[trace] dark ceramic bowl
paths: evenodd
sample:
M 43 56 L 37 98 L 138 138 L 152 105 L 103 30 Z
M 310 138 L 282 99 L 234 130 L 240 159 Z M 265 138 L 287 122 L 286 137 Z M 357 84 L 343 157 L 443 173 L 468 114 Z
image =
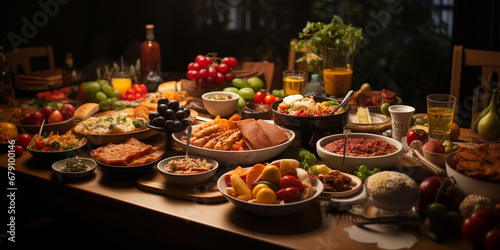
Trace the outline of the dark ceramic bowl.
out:
M 277 109 L 278 105 L 284 100 L 279 100 L 271 103 L 271 108 L 273 115 L 273 119 L 275 124 L 279 125 L 288 129 L 300 131 L 323 132 L 330 132 L 334 133 L 343 131 L 343 127 L 347 124 L 351 107 L 347 102 L 344 106 L 345 112 L 339 114 L 328 116 L 299 116 L 283 114 L 278 112 Z M 316 103 L 333 99 L 321 98 L 316 97 L 315 99 Z

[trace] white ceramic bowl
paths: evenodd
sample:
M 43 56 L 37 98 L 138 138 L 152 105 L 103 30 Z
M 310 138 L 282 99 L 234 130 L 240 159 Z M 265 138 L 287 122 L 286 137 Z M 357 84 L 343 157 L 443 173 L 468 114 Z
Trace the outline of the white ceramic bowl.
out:
M 203 104 L 206 109 L 213 117 L 218 115 L 222 117 L 226 117 L 234 113 L 239 100 L 239 95 L 232 92 L 217 91 L 215 92 L 209 92 L 202 95 Z M 232 99 L 222 100 L 209 99 L 218 96 L 231 96 Z
M 362 133 L 351 133 L 348 137 L 352 138 L 381 139 L 397 147 L 396 152 L 387 155 L 367 157 L 345 156 L 345 161 L 342 167 L 342 161 L 343 157 L 342 154 L 335 154 L 327 151 L 322 147 L 329 143 L 344 138 L 344 134 L 339 134 L 327 136 L 317 141 L 316 148 L 319 157 L 326 165 L 332 168 L 337 169 L 343 172 L 352 173 L 355 169 L 361 165 L 365 165 L 370 169 L 378 168 L 383 169 L 393 168 L 403 156 L 403 147 L 400 142 L 391 138 L 376 134 Z
M 58 162 L 53 163 L 52 168 L 55 172 L 56 176 L 60 176 L 63 178 L 81 178 L 90 175 L 95 169 L 97 165 L 97 163 L 92 159 L 80 157 L 80 159 L 82 159 L 86 161 L 89 168 L 85 171 L 77 172 L 69 172 L 61 171 L 61 169 L 64 165 L 70 158 L 65 159 L 57 161 Z
M 254 150 L 234 151 L 216 150 L 193 146 L 190 145 L 189 154 L 198 155 L 211 158 L 217 160 L 221 166 L 225 167 L 225 169 L 233 169 L 240 165 L 244 166 L 254 164 L 260 162 L 265 162 L 281 153 L 291 144 L 295 137 L 295 133 L 293 131 L 285 129 L 287 135 L 289 139 L 287 142 L 277 145 L 272 147 Z M 188 134 L 186 131 L 176 132 L 171 134 L 175 142 L 184 150 L 186 150 L 187 144 L 180 139 Z M 193 129 L 199 125 L 194 125 Z
M 457 152 L 452 152 L 454 153 L 449 154 L 446 160 L 446 171 L 447 175 L 452 177 L 456 180 L 457 184 L 457 188 L 464 194 L 464 197 L 468 195 L 474 194 L 483 196 L 491 199 L 494 204 L 500 201 L 500 183 L 493 182 L 481 180 L 464 175 L 454 170 L 455 166 L 454 156 L 455 156 Z
M 217 161 L 212 159 L 201 156 L 197 156 L 191 155 L 188 157 L 196 159 L 200 158 L 201 159 L 206 159 L 208 163 L 211 163 L 214 167 L 210 170 L 205 172 L 194 174 L 178 174 L 170 173 L 166 171 L 165 167 L 169 162 L 173 160 L 177 160 L 185 158 L 185 155 L 178 155 L 180 156 L 175 156 L 167 158 L 161 161 L 157 165 L 157 167 L 162 176 L 165 178 L 168 184 L 172 184 L 186 186 L 192 186 L 206 181 L 212 177 L 216 172 L 219 165 Z
M 322 192 L 324 187 L 322 182 L 318 180 L 315 181 L 314 186 L 317 189 L 313 196 L 307 199 L 296 202 L 291 203 L 279 204 L 268 204 L 254 203 L 238 199 L 227 194 L 226 190 L 227 186 L 225 179 L 225 175 L 230 172 L 227 172 L 220 177 L 217 182 L 217 186 L 220 192 L 224 195 L 227 200 L 231 202 L 238 207 L 251 213 L 266 216 L 281 216 L 293 213 L 298 211 L 304 208 L 310 204 L 315 201 Z M 246 173 L 252 168 L 250 167 L 244 169 Z

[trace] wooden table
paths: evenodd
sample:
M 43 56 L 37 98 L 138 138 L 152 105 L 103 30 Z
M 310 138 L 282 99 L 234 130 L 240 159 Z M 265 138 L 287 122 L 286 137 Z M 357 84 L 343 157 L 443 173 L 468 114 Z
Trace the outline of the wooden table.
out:
M 50 162 L 44 162 L 32 157 L 28 151 L 22 156 L 15 159 L 15 182 L 16 194 L 25 198 L 24 202 L 16 209 L 27 212 L 46 207 L 63 211 L 75 217 L 91 218 L 96 230 L 102 225 L 111 225 L 129 232 L 141 241 L 140 246 L 147 247 L 149 242 L 165 242 L 166 246 L 170 244 L 197 248 L 270 247 L 277 247 L 299 249 L 328 249 L 332 248 L 351 249 L 377 249 L 376 244 L 365 244 L 350 239 L 344 228 L 352 225 L 348 216 L 342 213 L 338 214 L 324 211 L 318 202 L 297 213 L 281 217 L 264 217 L 251 214 L 237 208 L 232 203 L 224 202 L 213 204 L 206 204 L 145 192 L 137 187 L 136 177 L 119 177 L 107 175 L 98 167 L 93 176 L 80 180 L 59 180 L 52 171 Z M 460 239 L 439 244 L 415 232 L 419 240 L 412 249 L 471 249 L 470 244 Z M 4 152 L 0 157 L 0 164 L 4 181 L 7 176 L 8 155 Z M 148 144 L 159 145 L 163 144 L 164 134 L 159 134 L 145 140 Z M 165 156 L 184 154 L 179 147 L 172 151 L 168 151 Z M 104 242 L 117 247 L 117 242 Z M 86 237 L 88 242 L 93 242 L 91 238 Z

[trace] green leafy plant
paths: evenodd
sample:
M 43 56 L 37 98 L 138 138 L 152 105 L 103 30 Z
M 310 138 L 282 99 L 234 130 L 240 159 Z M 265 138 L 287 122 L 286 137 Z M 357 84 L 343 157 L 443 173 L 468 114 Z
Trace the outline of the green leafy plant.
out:
M 307 62 L 310 71 L 312 71 L 315 65 L 321 61 L 326 48 L 339 48 L 347 49 L 349 53 L 354 53 L 356 46 L 364 42 L 365 41 L 362 35 L 362 28 L 353 27 L 352 24 L 346 25 L 341 17 L 334 15 L 330 23 L 316 22 L 308 22 L 301 32 L 299 32 L 299 42 L 291 42 L 291 46 L 295 46 L 298 51 L 305 51 L 304 55 L 296 60 L 297 63 L 303 62 Z

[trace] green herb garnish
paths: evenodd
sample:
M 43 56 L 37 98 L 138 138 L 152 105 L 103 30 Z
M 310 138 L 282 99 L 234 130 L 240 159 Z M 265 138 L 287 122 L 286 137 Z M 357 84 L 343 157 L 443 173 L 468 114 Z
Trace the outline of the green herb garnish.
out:
M 111 123 L 108 129 L 108 130 L 112 130 L 118 125 L 116 123 L 112 123 L 112 125 Z
M 139 119 L 135 121 L 133 121 L 133 126 L 138 129 L 144 126 L 145 125 L 145 121 L 143 119 Z

